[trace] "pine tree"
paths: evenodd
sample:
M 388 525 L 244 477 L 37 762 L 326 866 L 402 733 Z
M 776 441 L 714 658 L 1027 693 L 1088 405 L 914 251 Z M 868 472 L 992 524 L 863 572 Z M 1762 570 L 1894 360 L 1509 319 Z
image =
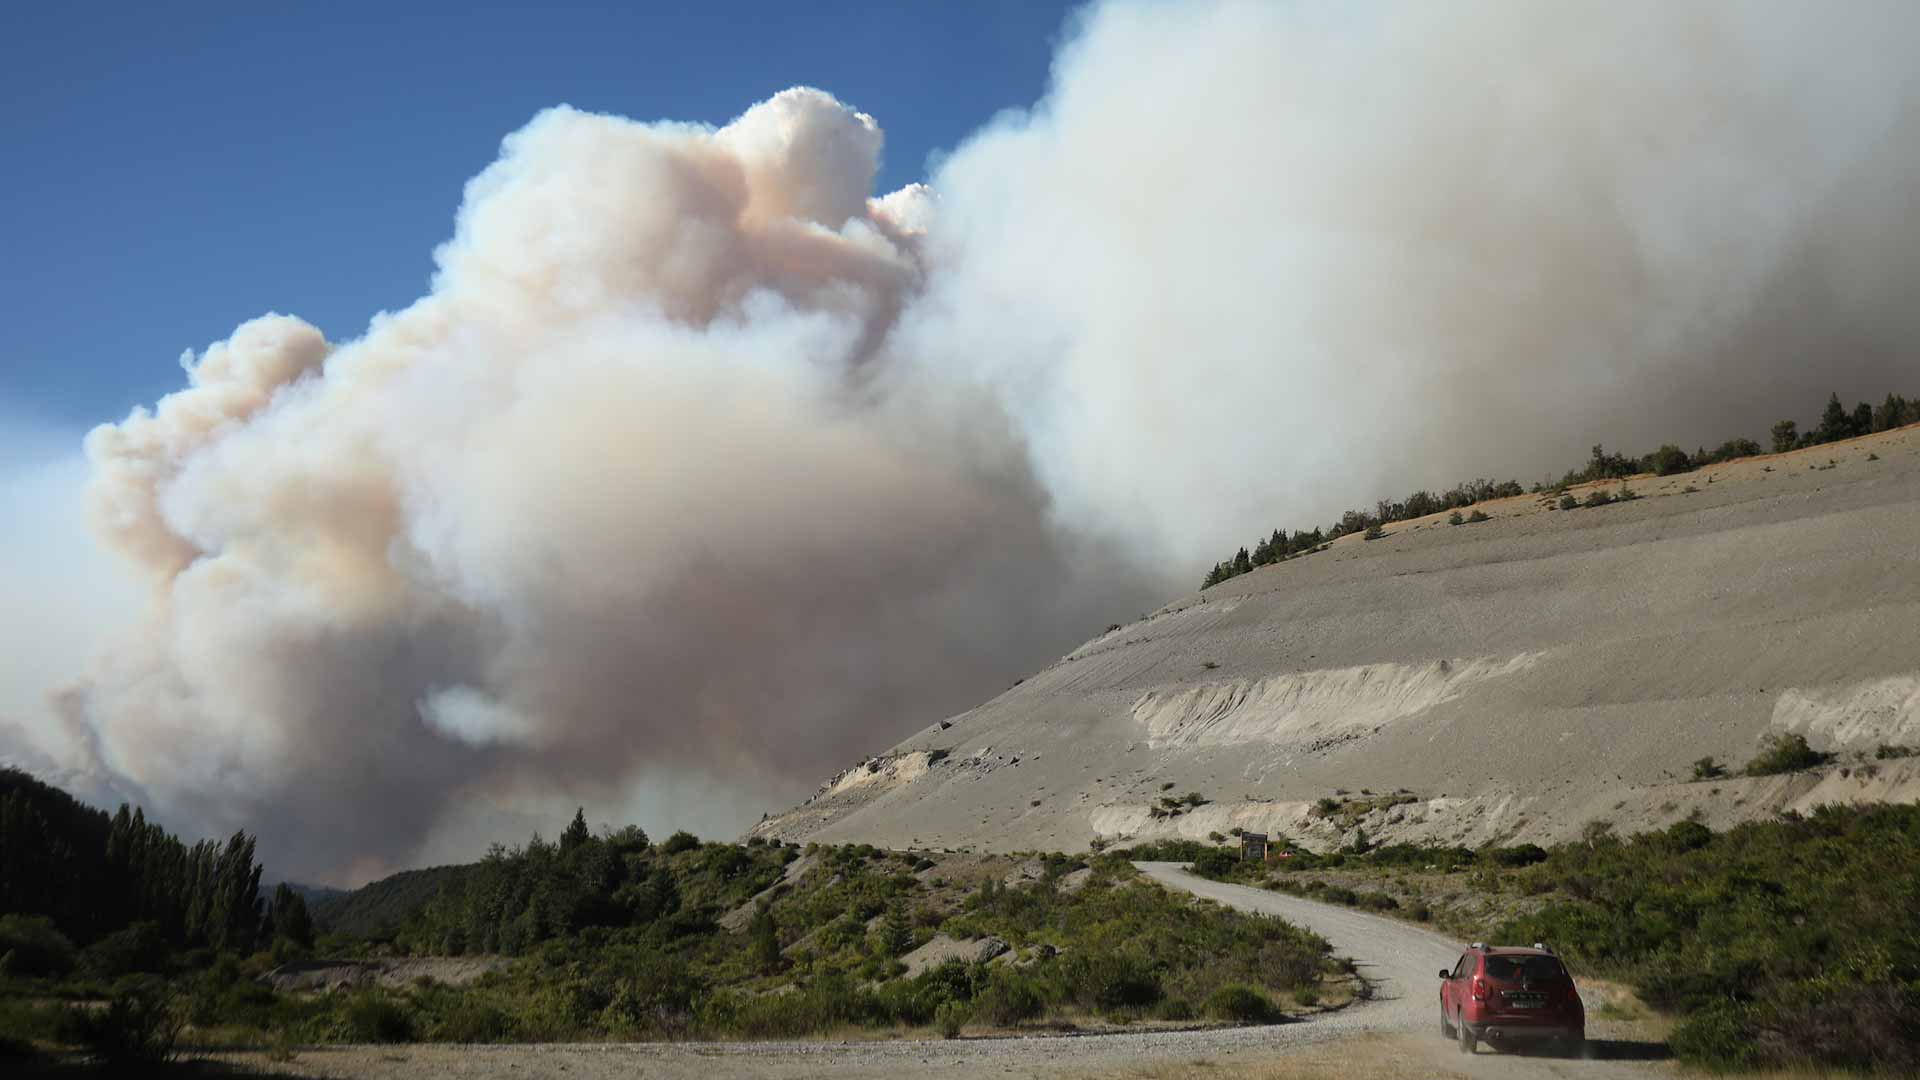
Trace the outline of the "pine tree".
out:
M 1795 449 L 1798 441 L 1797 423 L 1787 418 L 1775 423 L 1771 429 L 1772 445 L 1773 453 L 1783 453 Z
M 1854 436 L 1866 435 L 1873 431 L 1873 408 L 1865 401 L 1857 403 L 1853 412 L 1850 425 L 1851 431 Z
M 591 834 L 584 818 L 584 807 L 576 809 L 576 814 L 570 823 L 560 836 L 559 844 L 561 853 L 567 853 L 583 845 L 591 839 Z
M 1852 422 L 1850 416 L 1838 397 L 1837 393 L 1832 393 L 1823 413 L 1821 422 L 1815 433 L 1815 442 L 1820 443 L 1829 443 L 1850 437 L 1852 430 Z

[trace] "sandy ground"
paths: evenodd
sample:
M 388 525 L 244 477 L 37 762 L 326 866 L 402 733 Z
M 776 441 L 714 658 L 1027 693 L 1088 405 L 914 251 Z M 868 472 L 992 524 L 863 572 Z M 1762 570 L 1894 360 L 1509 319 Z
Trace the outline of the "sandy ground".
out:
M 1443 515 L 1391 526 L 1385 539 L 1341 538 L 1329 550 L 1251 572 L 1103 634 L 979 708 L 938 723 L 828 782 L 812 801 L 755 829 L 783 838 L 970 850 L 1084 850 L 1088 844 L 1251 830 L 1285 833 L 1314 847 L 1346 842 L 1358 826 L 1376 838 L 1476 844 L 1569 839 L 1594 820 L 1631 832 L 1694 817 L 1716 827 L 1822 802 L 1920 799 L 1920 758 L 1873 762 L 1877 744 L 1920 742 L 1920 481 L 1920 426 L 1665 478 L 1649 476 L 1574 489 L 1634 490 L 1637 500 L 1564 512 L 1537 495 L 1484 504 L 1490 522 L 1450 527 Z M 1704 755 L 1738 767 L 1781 731 L 1796 731 L 1844 758 L 1825 772 L 1693 784 L 1691 764 Z M 1350 821 L 1313 815 L 1314 801 L 1337 793 L 1405 789 L 1414 801 Z M 1209 802 L 1174 816 L 1154 816 L 1158 799 L 1193 791 Z
M 1240 909 L 1278 915 L 1323 934 L 1377 986 L 1373 1000 L 1292 1024 L 1264 1027 L 1086 1036 L 837 1042 L 348 1047 L 303 1051 L 292 1063 L 270 1064 L 256 1055 L 229 1055 L 225 1060 L 257 1070 L 311 1077 L 415 1078 L 419 1076 L 595 1079 L 617 1077 L 705 1080 L 720 1076 L 773 1080 L 897 1076 L 922 1073 L 965 1080 L 993 1077 L 1109 1077 L 1334 1078 L 1366 1080 L 1406 1077 L 1575 1077 L 1614 1080 L 1671 1074 L 1671 1067 L 1647 1061 L 1661 1056 L 1658 1047 L 1592 1021 L 1597 1059 L 1573 1060 L 1482 1051 L 1468 1058 L 1437 1033 L 1437 1006 L 1429 999 L 1433 973 L 1457 957 L 1458 944 L 1421 929 L 1350 910 L 1196 878 L 1172 864 L 1141 864 L 1154 879 Z

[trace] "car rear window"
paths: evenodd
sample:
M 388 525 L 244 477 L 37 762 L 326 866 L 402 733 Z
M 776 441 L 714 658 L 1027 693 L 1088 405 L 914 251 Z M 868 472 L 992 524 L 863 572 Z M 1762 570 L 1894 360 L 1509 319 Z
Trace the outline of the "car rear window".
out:
M 1518 955 L 1514 956 L 1487 956 L 1486 961 L 1486 971 L 1489 977 L 1503 981 L 1526 979 L 1562 979 L 1566 977 L 1565 970 L 1556 958 L 1549 956 Z

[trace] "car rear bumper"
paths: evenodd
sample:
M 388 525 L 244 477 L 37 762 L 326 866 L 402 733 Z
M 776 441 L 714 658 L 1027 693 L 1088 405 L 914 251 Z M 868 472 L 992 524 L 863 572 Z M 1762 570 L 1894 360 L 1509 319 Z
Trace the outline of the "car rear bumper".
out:
M 1493 1019 L 1480 1023 L 1469 1023 L 1469 1028 L 1478 1039 L 1492 1043 L 1544 1041 L 1548 1040 L 1575 1041 L 1584 1040 L 1584 1026 L 1561 1023 L 1548 1023 Z

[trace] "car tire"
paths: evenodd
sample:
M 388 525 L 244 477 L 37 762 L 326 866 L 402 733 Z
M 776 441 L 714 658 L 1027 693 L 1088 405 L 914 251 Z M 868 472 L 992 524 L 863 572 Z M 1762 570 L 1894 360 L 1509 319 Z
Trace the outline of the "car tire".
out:
M 1457 1022 L 1458 1042 L 1460 1051 L 1465 1054 L 1474 1054 L 1478 1041 L 1472 1029 L 1466 1022 L 1463 1015 Z

